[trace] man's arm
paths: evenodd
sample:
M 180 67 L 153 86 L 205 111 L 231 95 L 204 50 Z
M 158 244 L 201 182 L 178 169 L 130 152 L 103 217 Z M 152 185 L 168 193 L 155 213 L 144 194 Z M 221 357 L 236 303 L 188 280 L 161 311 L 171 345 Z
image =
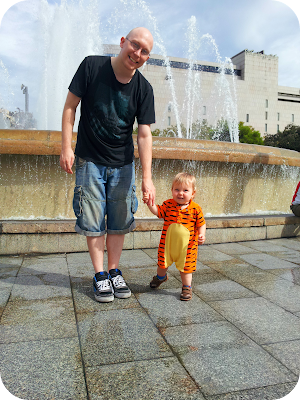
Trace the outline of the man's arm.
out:
M 152 161 L 152 136 L 150 128 L 150 125 L 138 124 L 138 133 L 137 140 L 139 155 L 142 167 L 142 190 L 143 194 L 147 194 L 148 200 L 144 201 L 148 205 L 155 205 L 155 188 L 152 181 L 152 175 L 151 171 Z
M 60 165 L 62 169 L 68 173 L 73 174 L 72 168 L 74 161 L 74 153 L 71 146 L 72 142 L 72 136 L 74 123 L 75 119 L 76 109 L 81 99 L 73 94 L 69 90 L 67 97 L 64 108 L 62 118 L 62 147 L 60 157 Z

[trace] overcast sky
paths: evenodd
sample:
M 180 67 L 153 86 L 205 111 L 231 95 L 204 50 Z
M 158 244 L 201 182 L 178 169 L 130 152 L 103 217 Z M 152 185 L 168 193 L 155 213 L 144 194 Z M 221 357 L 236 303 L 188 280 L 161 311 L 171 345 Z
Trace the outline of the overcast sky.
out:
M 231 57 L 245 49 L 257 51 L 264 50 L 266 54 L 276 54 L 279 58 L 279 85 L 296 87 L 300 89 L 300 30 L 298 17 L 291 8 L 279 1 L 273 0 L 168 0 L 65 0 L 67 13 L 63 14 L 61 0 L 24 0 L 9 8 L 2 18 L 0 28 L 0 107 L 5 106 L 14 112 L 17 106 L 24 110 L 24 95 L 20 88 L 22 83 L 29 87 L 30 99 L 30 111 L 34 111 L 38 98 L 38 93 L 41 86 L 40 79 L 45 69 L 45 58 L 52 52 L 55 58 L 60 51 L 64 54 L 64 62 L 59 58 L 55 60 L 53 68 L 64 70 L 69 68 L 68 80 L 76 70 L 78 62 L 86 55 L 100 52 L 96 44 L 111 43 L 118 44 L 120 37 L 136 26 L 147 26 L 153 33 L 156 44 L 152 52 L 162 54 L 164 48 L 168 56 L 186 57 L 189 44 L 186 35 L 193 15 L 195 23 L 196 31 L 194 46 L 198 46 L 200 37 L 208 33 L 216 44 L 221 58 Z M 213 46 L 204 41 L 197 55 L 198 60 L 217 61 Z M 46 53 L 41 50 L 46 40 L 53 40 L 54 48 L 48 43 Z M 76 31 L 68 30 L 70 20 L 75 21 Z M 16 0 L 1 0 L 2 8 L 7 5 Z M 63 89 L 67 93 L 67 83 L 62 81 Z M 50 16 L 53 11 L 55 17 L 52 23 Z M 65 38 L 69 35 L 73 38 L 73 42 Z M 44 37 L 46 29 L 51 33 Z M 47 22 L 50 28 L 46 28 Z

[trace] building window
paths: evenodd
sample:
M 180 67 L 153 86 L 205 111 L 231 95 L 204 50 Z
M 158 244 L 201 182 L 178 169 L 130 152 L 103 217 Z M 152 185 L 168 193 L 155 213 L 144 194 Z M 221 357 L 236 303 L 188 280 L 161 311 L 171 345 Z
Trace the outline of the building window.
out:
M 206 106 L 203 106 L 203 115 L 206 115 Z
M 277 113 L 277 119 L 279 122 L 280 118 L 280 113 Z
M 268 117 L 268 112 L 265 112 L 265 118 L 267 121 Z
M 279 125 L 277 125 L 277 134 L 279 131 Z
M 246 114 L 246 122 L 249 122 L 249 114 Z
M 265 124 L 265 132 L 267 132 L 267 124 Z
M 266 99 L 266 103 L 265 107 L 268 108 L 268 99 Z
M 172 117 L 168 116 L 168 126 L 171 126 L 171 118 Z
M 292 114 L 292 122 L 294 122 L 294 114 Z
M 171 103 L 169 103 L 168 106 L 168 112 L 171 112 Z

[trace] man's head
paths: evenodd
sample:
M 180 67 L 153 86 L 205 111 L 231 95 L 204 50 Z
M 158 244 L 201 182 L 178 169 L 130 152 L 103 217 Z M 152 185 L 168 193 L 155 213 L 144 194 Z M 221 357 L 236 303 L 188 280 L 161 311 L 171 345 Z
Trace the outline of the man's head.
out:
M 150 53 L 153 47 L 153 39 L 152 35 L 149 30 L 143 27 L 139 27 L 131 30 L 126 37 L 122 37 L 120 43 L 121 50 L 120 55 L 124 61 L 126 66 L 131 69 L 136 69 L 140 67 L 149 59 Z

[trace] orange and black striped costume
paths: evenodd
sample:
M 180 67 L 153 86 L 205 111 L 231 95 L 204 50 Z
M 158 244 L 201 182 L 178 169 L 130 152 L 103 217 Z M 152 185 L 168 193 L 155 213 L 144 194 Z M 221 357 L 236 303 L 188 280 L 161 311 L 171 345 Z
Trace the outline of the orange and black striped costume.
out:
M 176 266 L 181 272 L 190 273 L 196 270 L 198 244 L 198 231 L 200 227 L 205 224 L 205 221 L 201 207 L 193 201 L 184 209 L 172 199 L 164 201 L 162 205 L 157 205 L 158 211 L 158 218 L 164 219 L 164 224 L 161 236 L 158 252 L 158 266 L 164 269 L 168 268 L 175 261 Z

